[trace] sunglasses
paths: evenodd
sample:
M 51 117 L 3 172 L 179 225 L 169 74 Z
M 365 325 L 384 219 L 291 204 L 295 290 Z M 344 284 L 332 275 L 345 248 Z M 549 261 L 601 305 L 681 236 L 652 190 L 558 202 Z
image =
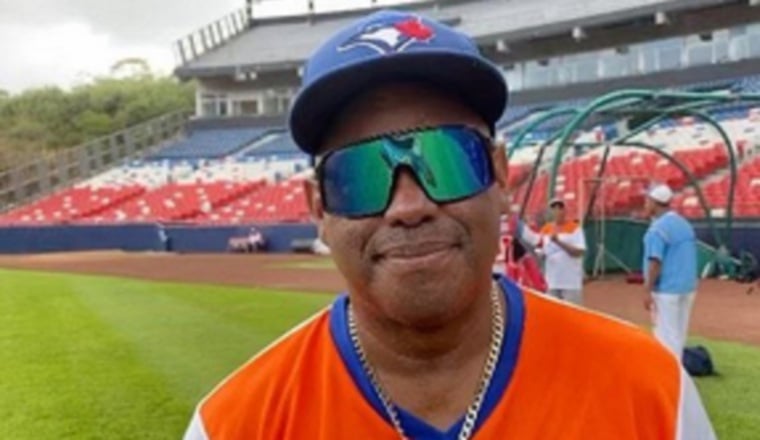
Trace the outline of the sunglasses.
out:
M 315 168 L 325 211 L 331 214 L 351 218 L 381 215 L 390 205 L 398 171 L 403 167 L 409 170 L 429 199 L 437 203 L 451 203 L 472 197 L 489 188 L 494 183 L 494 174 L 491 156 L 491 141 L 476 130 L 465 126 L 448 125 L 432 128 L 428 128 L 371 138 L 328 153 Z

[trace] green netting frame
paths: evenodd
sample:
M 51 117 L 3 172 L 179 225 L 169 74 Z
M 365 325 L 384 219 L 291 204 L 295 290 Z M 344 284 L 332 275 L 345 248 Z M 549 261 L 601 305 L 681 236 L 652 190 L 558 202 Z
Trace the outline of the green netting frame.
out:
M 760 102 L 760 94 L 731 93 L 677 92 L 632 89 L 613 92 L 593 100 L 583 108 L 557 108 L 547 112 L 529 123 L 518 131 L 508 150 L 508 156 L 524 146 L 526 137 L 554 119 L 570 116 L 571 120 L 562 127 L 554 131 L 541 145 L 529 179 L 526 198 L 529 197 L 547 146 L 557 142 L 557 149 L 551 166 L 548 199 L 554 198 L 557 176 L 563 155 L 568 147 L 623 146 L 639 148 L 654 152 L 667 160 L 680 170 L 694 189 L 715 241 L 721 249 L 726 249 L 726 244 L 731 243 L 734 214 L 734 197 L 737 180 L 737 162 L 732 141 L 718 121 L 706 112 L 719 105 Z M 724 235 L 719 234 L 715 221 L 696 178 L 683 164 L 670 154 L 657 147 L 641 142 L 629 141 L 634 137 L 666 119 L 685 116 L 695 117 L 716 130 L 722 139 L 729 159 L 730 181 L 726 211 Z M 604 142 L 577 144 L 572 141 L 574 135 L 595 116 L 620 119 L 635 117 L 644 119 L 634 128 L 616 139 Z M 609 151 L 606 151 L 596 177 L 601 179 L 605 169 Z M 594 204 L 595 190 L 589 197 L 589 209 Z M 522 215 L 527 204 L 527 200 L 522 205 Z

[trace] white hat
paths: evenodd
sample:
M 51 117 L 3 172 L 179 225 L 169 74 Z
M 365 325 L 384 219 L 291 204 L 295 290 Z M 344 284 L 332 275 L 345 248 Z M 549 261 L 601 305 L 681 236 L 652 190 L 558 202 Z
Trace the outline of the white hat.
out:
M 647 196 L 651 199 L 661 204 L 669 204 L 673 196 L 673 192 L 669 186 L 665 184 L 657 184 L 648 189 Z

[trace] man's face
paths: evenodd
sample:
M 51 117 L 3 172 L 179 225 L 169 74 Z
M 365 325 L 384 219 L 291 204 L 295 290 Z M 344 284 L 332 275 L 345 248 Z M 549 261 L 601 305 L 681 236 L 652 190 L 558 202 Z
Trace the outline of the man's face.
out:
M 650 218 L 654 215 L 655 209 L 655 203 L 651 198 L 647 197 L 645 197 L 644 208 L 644 215 L 646 218 Z
M 331 215 L 323 211 L 317 183 L 306 184 L 312 214 L 318 224 L 321 238 L 330 248 L 337 266 L 347 281 L 354 301 L 360 303 L 373 313 L 407 325 L 430 327 L 439 325 L 460 314 L 489 283 L 492 265 L 498 250 L 499 221 L 506 184 L 506 160 L 502 149 L 494 149 L 492 153 L 496 182 L 486 191 L 463 201 L 439 205 L 428 198 L 407 168 L 402 168 L 397 177 L 389 206 L 383 214 L 366 218 L 352 219 Z M 381 87 L 358 97 L 344 109 L 328 132 L 320 152 L 324 153 L 366 138 L 398 131 L 449 124 L 468 125 L 488 135 L 488 128 L 475 113 L 449 96 L 433 90 L 411 84 L 398 84 Z
M 556 203 L 551 207 L 552 217 L 556 223 L 563 223 L 565 220 L 565 210 L 564 206 L 558 203 Z

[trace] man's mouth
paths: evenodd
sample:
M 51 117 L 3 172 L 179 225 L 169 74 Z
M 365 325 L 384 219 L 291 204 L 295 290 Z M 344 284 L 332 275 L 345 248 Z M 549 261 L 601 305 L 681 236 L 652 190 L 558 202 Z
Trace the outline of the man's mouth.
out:
M 384 260 L 388 259 L 399 260 L 407 260 L 422 259 L 439 255 L 450 251 L 459 248 L 459 244 L 448 241 L 426 241 L 418 242 L 406 243 L 384 247 L 376 255 L 376 260 Z

